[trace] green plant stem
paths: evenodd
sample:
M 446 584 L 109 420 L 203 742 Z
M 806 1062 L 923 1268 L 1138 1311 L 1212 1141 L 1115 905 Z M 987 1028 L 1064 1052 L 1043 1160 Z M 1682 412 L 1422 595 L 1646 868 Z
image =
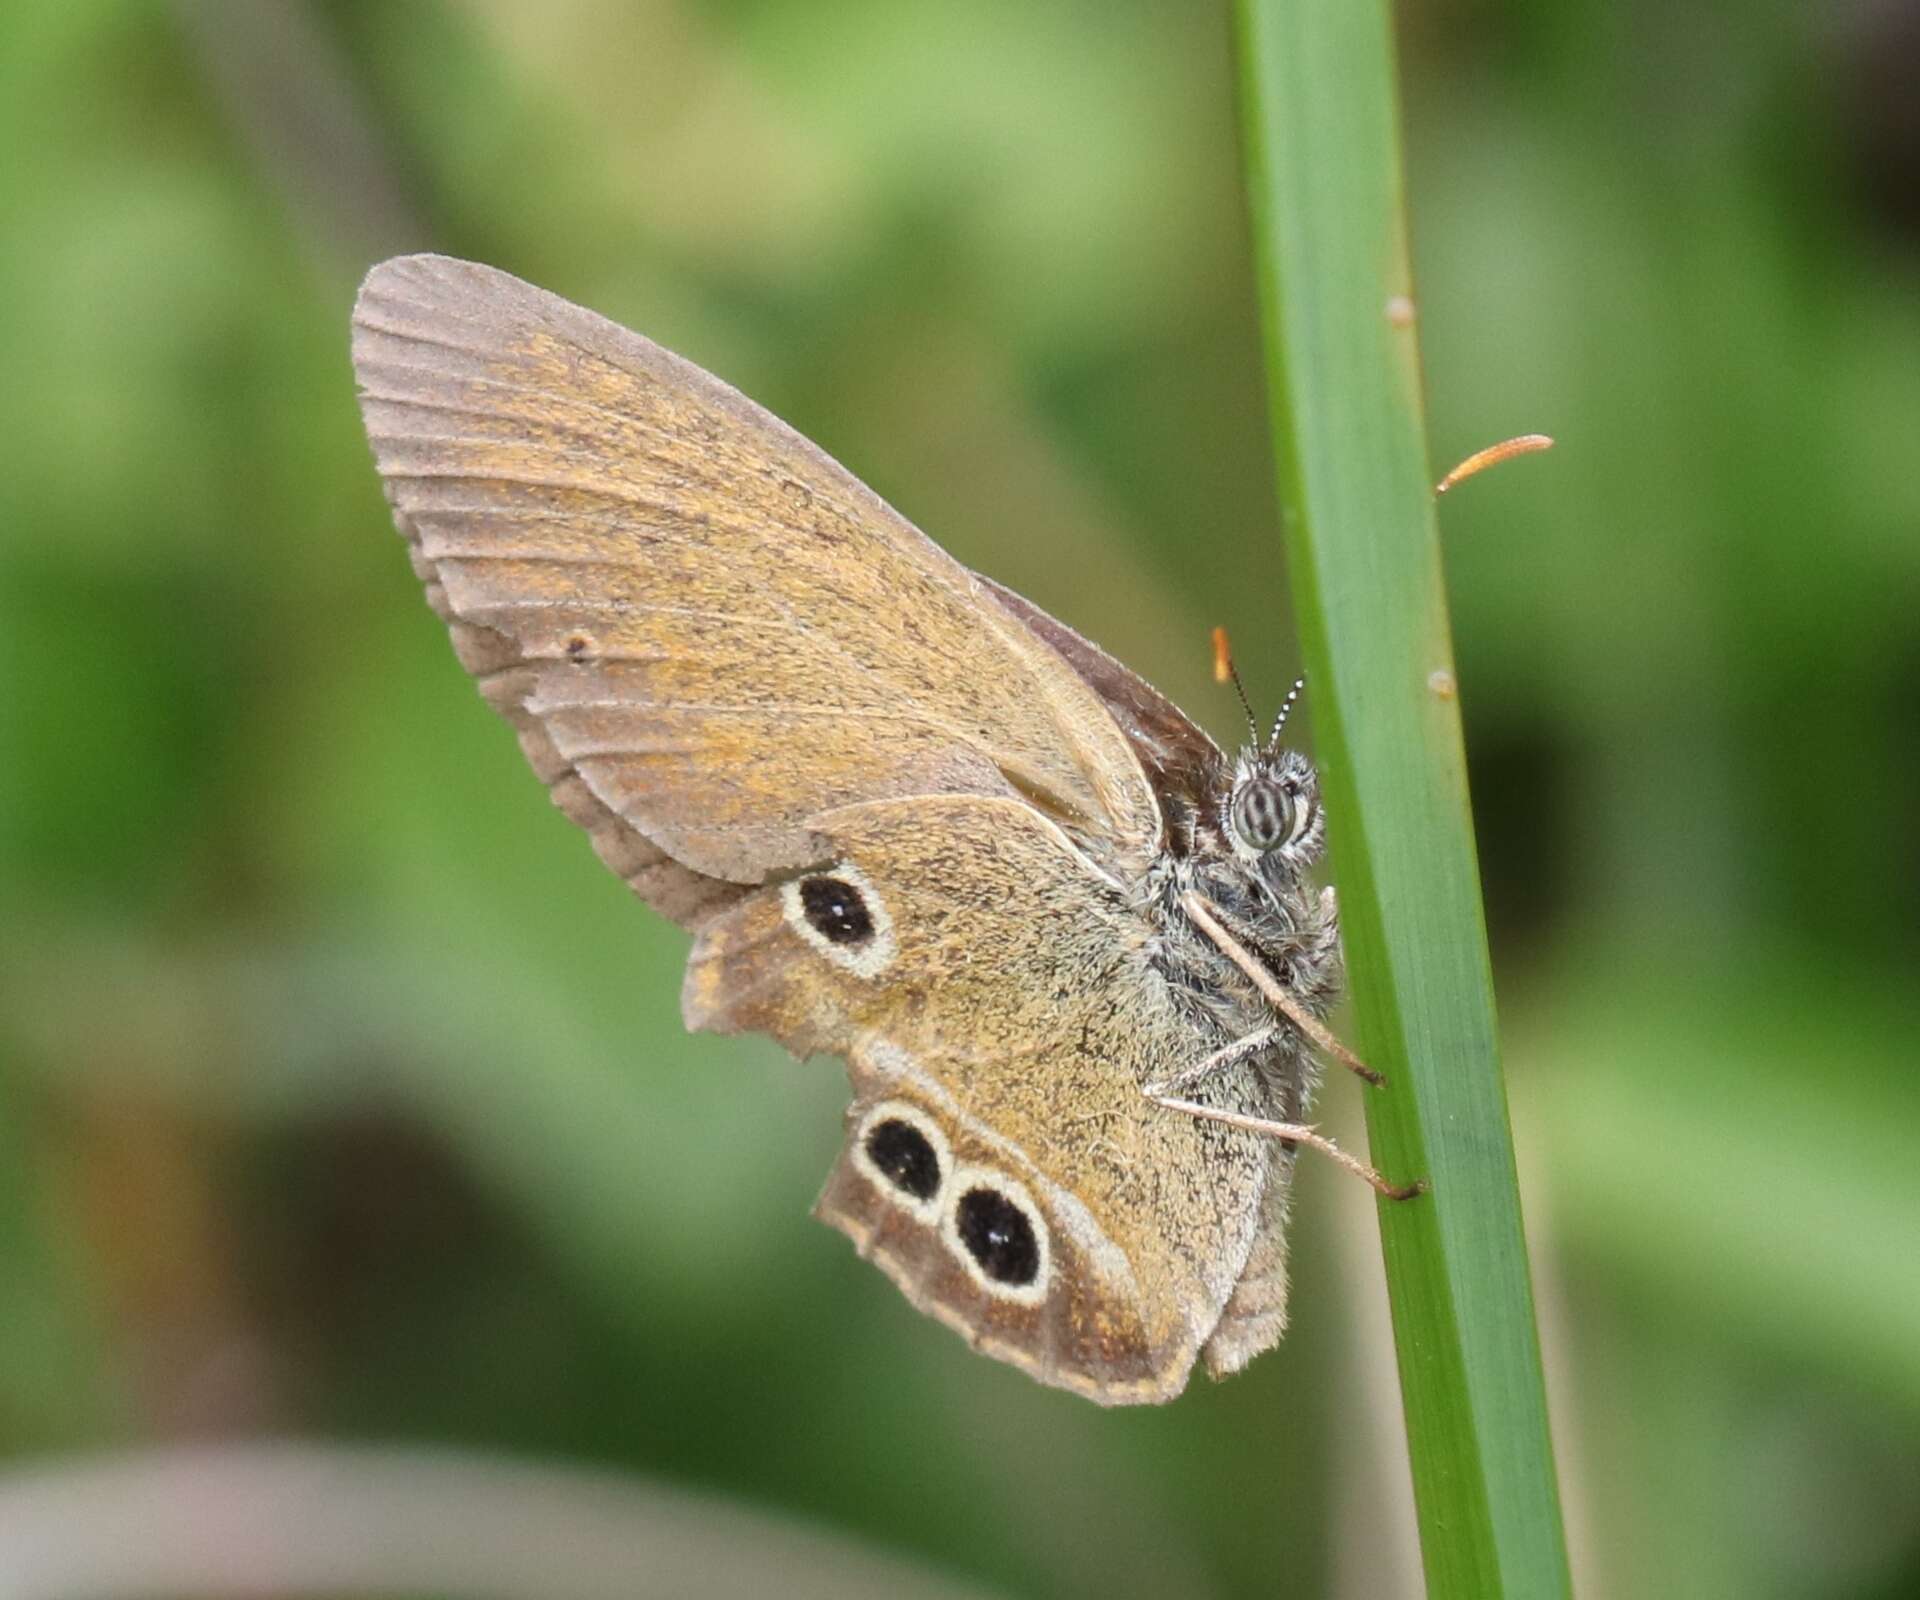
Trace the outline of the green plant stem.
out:
M 1282 509 L 1332 833 L 1360 1048 L 1389 1084 L 1366 1095 L 1374 1162 L 1393 1180 L 1426 1179 L 1430 1192 L 1408 1202 L 1378 1204 L 1428 1594 L 1530 1600 L 1570 1593 L 1494 1014 L 1423 417 L 1404 222 L 1391 25 L 1385 0 L 1238 0 L 1243 116 Z

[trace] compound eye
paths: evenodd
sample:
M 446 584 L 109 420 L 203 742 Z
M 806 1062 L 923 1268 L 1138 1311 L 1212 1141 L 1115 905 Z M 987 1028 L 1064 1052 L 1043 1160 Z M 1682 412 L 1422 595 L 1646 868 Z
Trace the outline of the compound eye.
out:
M 1293 837 L 1299 812 L 1297 799 L 1278 783 L 1262 778 L 1244 782 L 1234 799 L 1231 816 L 1236 832 L 1249 848 L 1264 852 L 1277 848 Z

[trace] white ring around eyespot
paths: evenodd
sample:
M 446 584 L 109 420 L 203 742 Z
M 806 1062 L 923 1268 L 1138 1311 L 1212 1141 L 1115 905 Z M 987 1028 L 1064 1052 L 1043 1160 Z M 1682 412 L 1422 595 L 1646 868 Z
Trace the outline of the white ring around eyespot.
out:
M 964 1165 L 953 1170 L 946 1180 L 940 1227 L 941 1235 L 947 1246 L 983 1291 L 996 1298 L 1024 1306 L 1043 1304 L 1050 1291 L 1052 1265 L 1050 1232 L 1044 1216 L 1023 1184 L 1000 1172 L 975 1165 Z M 962 1199 L 974 1189 L 994 1191 L 1023 1211 L 1035 1237 L 1039 1263 L 1033 1281 L 1023 1285 L 1010 1284 L 990 1277 L 967 1248 L 958 1231 L 958 1208 Z
M 881 897 L 865 874 L 851 863 L 844 861 L 785 883 L 781 887 L 784 919 L 812 948 L 841 968 L 869 982 L 890 967 L 897 954 L 891 918 Z M 813 926 L 806 915 L 800 887 L 807 878 L 828 877 L 841 879 L 857 888 L 873 928 L 871 937 L 858 946 L 836 944 Z
M 863 1114 L 851 1143 L 851 1155 L 854 1165 L 887 1199 L 928 1224 L 937 1223 L 954 1170 L 950 1145 L 943 1130 L 922 1109 L 905 1101 L 889 1100 L 875 1104 Z M 881 1123 L 894 1120 L 908 1124 L 926 1138 L 939 1163 L 939 1184 L 933 1195 L 923 1200 L 902 1189 L 874 1163 L 865 1145 L 870 1133 Z

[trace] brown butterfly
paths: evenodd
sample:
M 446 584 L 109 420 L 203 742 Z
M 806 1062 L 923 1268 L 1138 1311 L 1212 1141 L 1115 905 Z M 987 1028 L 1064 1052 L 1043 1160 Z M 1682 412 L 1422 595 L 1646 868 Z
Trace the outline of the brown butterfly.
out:
M 413 255 L 374 268 L 355 306 L 353 356 L 374 456 L 417 572 L 487 700 L 513 723 L 532 766 L 615 873 L 695 936 L 681 1001 L 689 1028 L 766 1031 L 795 1053 L 844 1056 L 854 1088 L 843 1149 L 816 1207 L 909 1296 L 986 1353 L 1102 1403 L 1164 1401 L 1181 1391 L 1197 1357 L 1222 1376 L 1278 1341 L 1286 1322 L 1285 1213 L 1295 1147 L 1322 1147 L 1390 1195 L 1400 1192 L 1301 1124 L 1316 1078 L 1309 1043 L 1364 1071 L 1319 1024 L 1340 981 L 1334 896 L 1306 882 L 1325 830 L 1314 768 L 1273 734 L 1229 758 L 1166 698 L 1075 632 L 946 555 L 835 462 L 733 389 L 639 336 L 497 270 L 442 257 Z

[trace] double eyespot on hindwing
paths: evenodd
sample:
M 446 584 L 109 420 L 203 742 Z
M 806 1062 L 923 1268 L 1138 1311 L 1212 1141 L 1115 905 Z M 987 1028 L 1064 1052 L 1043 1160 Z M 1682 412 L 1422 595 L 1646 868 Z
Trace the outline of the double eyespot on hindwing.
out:
M 1021 1183 L 979 1164 L 956 1164 L 945 1131 L 922 1109 L 902 1100 L 887 1100 L 869 1107 L 857 1122 L 850 1143 L 855 1165 L 888 1201 L 935 1228 L 955 1260 L 992 1296 L 1020 1303 L 1037 1304 L 1046 1296 L 1049 1255 L 1047 1223 Z

